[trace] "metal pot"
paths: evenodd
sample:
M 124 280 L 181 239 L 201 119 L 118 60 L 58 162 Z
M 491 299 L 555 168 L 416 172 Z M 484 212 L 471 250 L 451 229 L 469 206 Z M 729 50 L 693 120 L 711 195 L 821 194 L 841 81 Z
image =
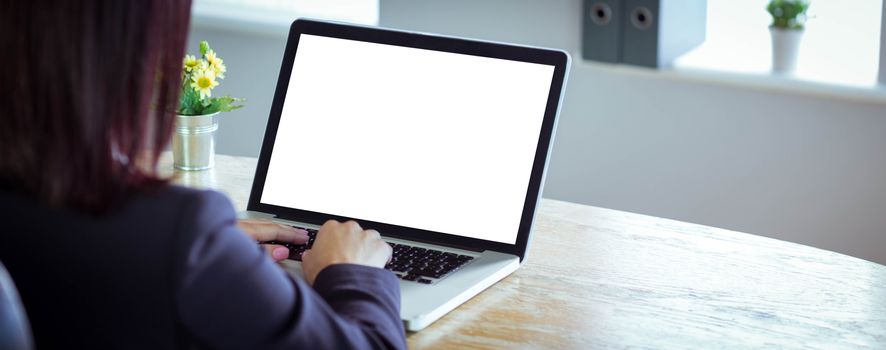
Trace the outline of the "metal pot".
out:
M 209 169 L 214 166 L 215 142 L 215 135 L 218 128 L 218 116 L 220 112 L 210 114 L 189 116 L 177 115 L 175 125 L 175 130 L 172 141 L 174 164 L 175 169 L 191 171 Z

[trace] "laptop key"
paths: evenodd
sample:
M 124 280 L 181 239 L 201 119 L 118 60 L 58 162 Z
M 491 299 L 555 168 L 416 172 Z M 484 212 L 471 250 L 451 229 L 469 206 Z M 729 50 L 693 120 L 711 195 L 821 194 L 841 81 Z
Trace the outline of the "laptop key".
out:
M 443 273 L 434 271 L 432 270 L 417 270 L 410 272 L 412 273 L 423 276 L 431 277 L 436 278 L 441 278 L 443 275 Z

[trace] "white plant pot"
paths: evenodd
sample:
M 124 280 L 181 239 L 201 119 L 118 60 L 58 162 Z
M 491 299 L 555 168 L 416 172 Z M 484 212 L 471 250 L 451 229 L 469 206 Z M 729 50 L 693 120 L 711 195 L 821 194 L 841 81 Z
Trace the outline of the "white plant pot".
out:
M 772 71 L 776 73 L 790 73 L 794 71 L 798 57 L 801 39 L 804 31 L 801 29 L 781 29 L 770 26 L 770 31 L 772 39 Z

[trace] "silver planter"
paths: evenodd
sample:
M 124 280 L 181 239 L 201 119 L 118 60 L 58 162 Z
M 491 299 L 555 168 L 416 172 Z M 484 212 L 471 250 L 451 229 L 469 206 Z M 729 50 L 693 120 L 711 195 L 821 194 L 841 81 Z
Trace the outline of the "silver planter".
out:
M 209 169 L 214 166 L 215 143 L 215 135 L 218 128 L 218 116 L 220 112 L 211 114 L 191 116 L 176 115 L 175 129 L 172 142 L 174 165 L 176 169 L 192 171 Z

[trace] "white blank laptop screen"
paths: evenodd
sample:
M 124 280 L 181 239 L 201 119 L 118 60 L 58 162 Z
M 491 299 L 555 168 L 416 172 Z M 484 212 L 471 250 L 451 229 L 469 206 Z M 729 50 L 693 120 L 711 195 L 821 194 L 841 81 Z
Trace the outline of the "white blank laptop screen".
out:
M 509 244 L 515 243 L 554 70 L 553 66 L 302 34 L 299 40 L 261 199 L 262 203 L 343 216 Z

